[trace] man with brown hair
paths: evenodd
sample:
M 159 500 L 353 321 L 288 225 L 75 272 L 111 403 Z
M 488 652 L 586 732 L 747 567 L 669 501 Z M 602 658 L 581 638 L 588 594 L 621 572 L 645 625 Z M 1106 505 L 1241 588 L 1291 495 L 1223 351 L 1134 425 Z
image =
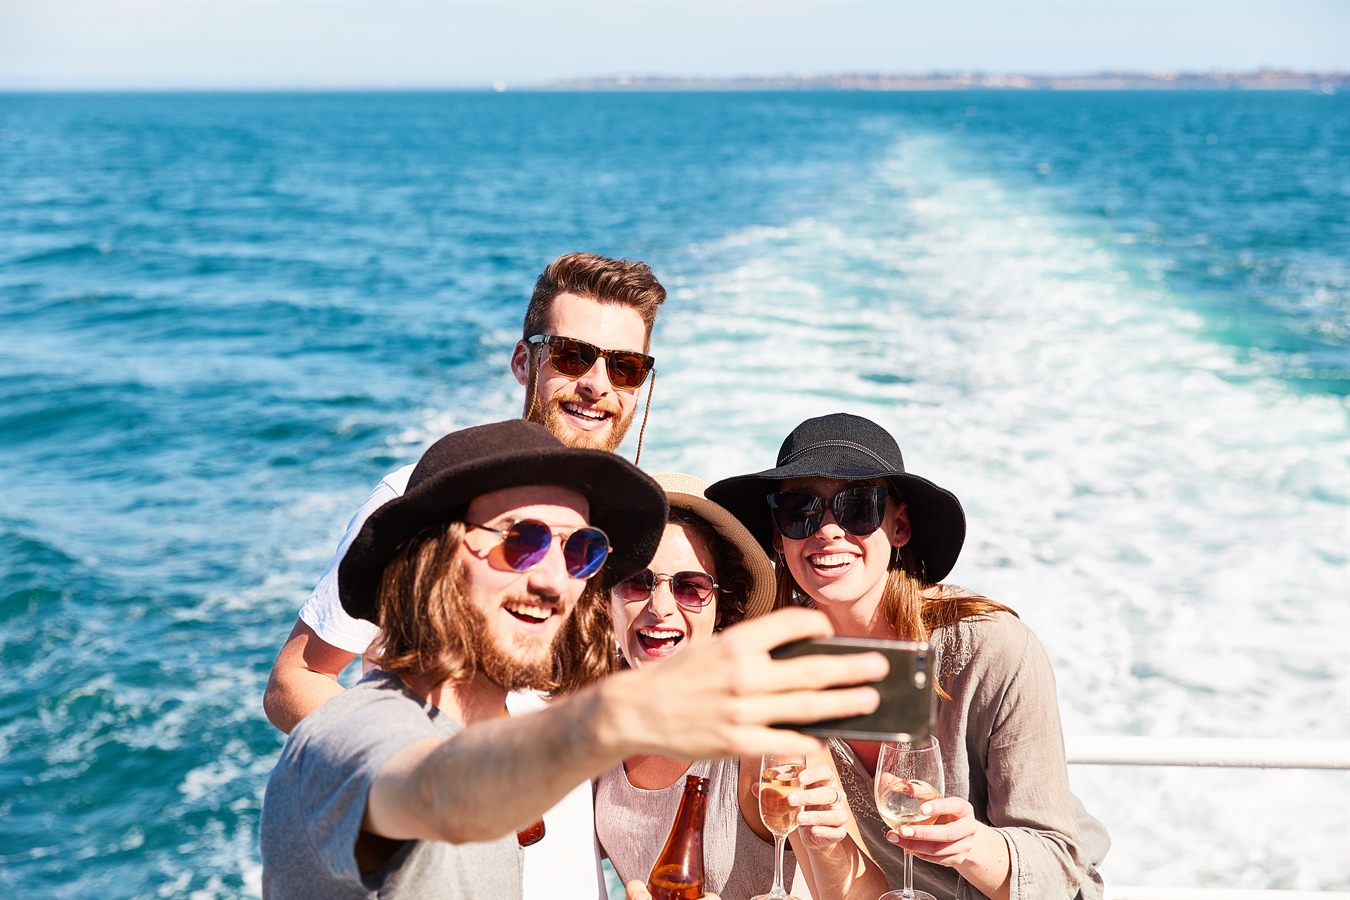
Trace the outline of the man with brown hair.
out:
M 658 310 L 667 294 L 645 263 L 609 259 L 588 253 L 571 253 L 557 258 L 539 277 L 524 319 L 522 340 L 516 346 L 511 363 L 513 374 L 527 388 L 523 418 L 541 423 L 568 445 L 616 451 L 630 427 L 636 403 L 636 390 L 651 371 L 655 361 L 646 354 Z M 636 347 L 636 316 L 643 324 L 642 352 L 602 348 Z M 606 361 L 603 371 L 596 361 L 602 353 Z M 587 335 L 609 342 L 596 346 Z
M 555 259 L 539 277 L 526 312 L 522 340 L 517 343 L 511 361 L 512 373 L 526 389 L 524 417 L 543 425 L 567 446 L 614 451 L 618 447 L 632 422 L 640 388 L 655 364 L 647 353 L 658 308 L 667 294 L 645 263 L 611 259 L 589 253 L 569 253 Z M 347 616 L 338 601 L 338 567 L 349 543 L 373 510 L 403 493 L 412 465 L 386 476 L 353 517 L 335 555 L 305 605 L 275 663 L 264 696 L 264 710 L 273 725 L 288 733 L 301 718 L 343 690 L 336 677 L 379 635 L 375 625 Z
M 878 706 L 878 692 L 860 685 L 883 677 L 888 666 L 878 653 L 773 661 L 768 651 L 791 640 L 829 632 L 828 620 L 816 610 L 788 609 L 733 627 L 661 664 L 603 677 L 615 665 L 599 571 L 623 580 L 648 564 L 660 540 L 668 513 L 665 492 L 637 468 L 611 453 L 566 447 L 535 423 L 516 420 L 457 431 L 432 445 L 415 467 L 404 494 L 374 511 L 355 536 L 340 566 L 340 600 L 349 615 L 379 624 L 378 669 L 298 724 L 287 742 L 267 787 L 260 823 L 264 898 L 521 897 L 523 855 L 516 833 L 576 786 L 638 752 L 690 759 L 819 751 L 818 740 L 770 725 L 863 714 Z M 563 695 L 540 713 L 505 717 L 507 692 L 524 687 Z M 557 880 L 554 895 L 569 887 Z
M 522 337 L 512 355 L 511 370 L 525 390 L 524 418 L 540 423 L 567 446 L 612 451 L 619 446 L 635 415 L 640 387 L 652 375 L 653 359 L 648 355 L 652 330 L 666 291 L 645 263 L 572 252 L 556 258 L 538 278 L 526 313 Z M 343 691 L 337 676 L 381 634 L 376 624 L 348 615 L 339 599 L 340 563 L 369 515 L 403 494 L 413 467 L 409 465 L 384 477 L 352 518 L 334 556 L 304 606 L 274 664 L 264 696 L 264 711 L 274 725 L 287 734 L 307 715 Z M 567 798 L 556 819 L 567 826 L 552 828 L 527 857 L 526 884 L 537 896 L 557 896 L 554 878 L 560 866 L 586 869 L 592 882 L 600 883 L 589 831 L 590 790 L 579 790 Z M 529 695 L 511 694 L 512 707 L 517 713 L 539 705 Z M 578 873 L 576 896 L 596 897 L 599 887 L 582 885 Z

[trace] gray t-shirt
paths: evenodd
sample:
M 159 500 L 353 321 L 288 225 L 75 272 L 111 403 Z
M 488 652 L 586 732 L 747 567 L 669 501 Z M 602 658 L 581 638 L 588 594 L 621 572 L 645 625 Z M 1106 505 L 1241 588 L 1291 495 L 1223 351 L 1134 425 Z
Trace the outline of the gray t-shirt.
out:
M 432 841 L 405 841 L 381 868 L 360 872 L 353 853 L 374 775 L 390 757 L 409 744 L 428 737 L 452 738 L 463 726 L 409 691 L 395 675 L 375 669 L 355 686 L 330 700 L 300 723 L 289 738 L 267 786 L 261 818 L 261 844 L 264 898 L 331 900 L 350 898 L 520 898 L 522 851 L 514 834 L 489 842 L 456 845 Z

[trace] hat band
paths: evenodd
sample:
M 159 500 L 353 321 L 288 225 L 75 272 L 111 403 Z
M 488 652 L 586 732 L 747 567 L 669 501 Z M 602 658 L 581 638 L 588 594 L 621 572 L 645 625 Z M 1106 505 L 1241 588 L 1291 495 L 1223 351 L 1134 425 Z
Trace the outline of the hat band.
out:
M 794 451 L 778 461 L 778 468 L 783 467 L 804 454 L 826 447 L 845 447 L 859 452 L 871 458 L 891 471 L 897 471 L 892 464 L 867 447 L 846 440 L 828 440 L 812 444 L 799 450 Z M 902 467 L 899 471 L 903 471 Z

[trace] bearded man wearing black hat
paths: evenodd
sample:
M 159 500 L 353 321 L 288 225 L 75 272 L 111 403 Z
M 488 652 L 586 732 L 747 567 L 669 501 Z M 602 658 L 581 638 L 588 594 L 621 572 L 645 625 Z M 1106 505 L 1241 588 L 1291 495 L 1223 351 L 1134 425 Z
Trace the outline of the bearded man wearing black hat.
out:
M 772 661 L 768 650 L 788 641 L 831 631 L 823 613 L 791 609 L 737 625 L 665 662 L 601 678 L 615 667 L 604 598 L 594 577 L 607 564 L 612 578 L 625 579 L 647 564 L 660 541 L 667 515 L 666 495 L 652 479 L 610 452 L 566 447 L 541 426 L 519 420 L 457 431 L 434 444 L 416 465 L 404 495 L 380 507 L 365 521 L 340 564 L 340 600 L 349 614 L 380 626 L 382 638 L 370 652 L 380 667 L 302 721 L 291 734 L 266 789 L 261 826 L 264 898 L 521 897 L 521 830 L 575 786 L 638 752 L 692 759 L 815 751 L 817 740 L 769 725 L 869 713 L 880 699 L 872 687 L 853 687 L 884 676 L 886 660 L 874 654 Z M 504 716 L 507 692 L 524 687 L 562 695 L 542 712 L 515 718 Z

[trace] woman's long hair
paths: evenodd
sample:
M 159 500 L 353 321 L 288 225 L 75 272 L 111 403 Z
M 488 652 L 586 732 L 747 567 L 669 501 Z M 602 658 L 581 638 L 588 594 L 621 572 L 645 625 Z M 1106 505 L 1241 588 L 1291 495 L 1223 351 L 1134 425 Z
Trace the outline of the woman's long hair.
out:
M 983 596 L 936 583 L 927 584 L 919 578 L 910 545 L 892 549 L 886 584 L 881 598 L 881 611 L 892 630 L 895 640 L 926 641 L 935 630 L 969 618 L 984 617 L 1000 612 L 1018 615 L 1012 608 Z M 814 603 L 796 582 L 781 554 L 776 564 L 777 592 L 774 608 L 799 605 L 814 607 Z M 934 684 L 941 696 L 947 697 L 941 686 Z

